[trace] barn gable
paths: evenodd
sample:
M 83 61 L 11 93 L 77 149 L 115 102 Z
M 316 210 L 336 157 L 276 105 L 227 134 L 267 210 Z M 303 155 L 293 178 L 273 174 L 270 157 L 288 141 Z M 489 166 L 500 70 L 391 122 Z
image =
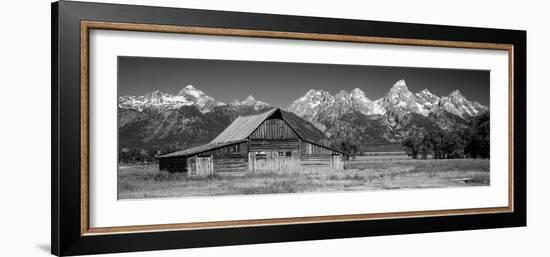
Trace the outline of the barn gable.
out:
M 286 121 L 282 119 L 275 118 L 271 118 L 266 120 L 253 132 L 247 138 L 251 140 L 257 139 L 258 140 L 262 139 L 273 140 L 296 140 L 300 138 L 300 137 Z
M 223 131 L 215 138 L 209 143 L 214 144 L 229 142 L 234 141 L 244 140 L 257 128 L 268 118 L 277 111 L 281 111 L 278 109 L 272 109 L 270 111 L 255 115 L 249 116 L 240 116 L 236 119 Z

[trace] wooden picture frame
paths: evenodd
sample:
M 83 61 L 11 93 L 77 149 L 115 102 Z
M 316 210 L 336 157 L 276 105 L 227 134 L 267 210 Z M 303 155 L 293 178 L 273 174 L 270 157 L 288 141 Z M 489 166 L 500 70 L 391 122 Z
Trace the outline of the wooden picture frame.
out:
M 72 255 L 200 247 L 369 236 L 522 226 L 526 225 L 526 31 L 367 21 L 229 12 L 61 1 L 52 4 L 52 235 L 52 255 Z M 89 66 L 89 32 L 94 29 L 148 32 L 174 33 L 261 38 L 275 38 L 324 41 L 482 49 L 496 49 L 508 51 L 509 133 L 509 175 L 508 206 L 502 207 L 339 215 L 243 220 L 215 221 L 156 225 L 122 226 L 94 228 L 89 226 Z

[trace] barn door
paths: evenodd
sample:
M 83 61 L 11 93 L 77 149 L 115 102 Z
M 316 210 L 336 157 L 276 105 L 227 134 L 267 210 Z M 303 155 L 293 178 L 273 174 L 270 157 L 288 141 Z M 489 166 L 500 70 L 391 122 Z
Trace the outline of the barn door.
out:
M 204 176 L 208 175 L 213 174 L 213 161 L 211 156 L 200 156 L 202 157 L 197 157 L 196 162 L 196 167 L 197 175 L 204 175 Z
M 296 153 L 288 152 L 279 152 L 270 151 L 266 152 L 261 152 L 251 153 L 249 156 L 249 169 L 253 172 L 291 172 L 300 170 L 300 161 Z
M 271 154 L 270 152 L 256 152 L 254 156 L 254 172 L 264 172 L 268 171 L 268 159 Z
M 249 170 L 250 172 L 254 173 L 256 170 L 256 154 L 253 152 L 249 152 L 248 160 Z
M 332 155 L 332 168 L 339 169 L 341 169 L 341 159 L 339 155 Z

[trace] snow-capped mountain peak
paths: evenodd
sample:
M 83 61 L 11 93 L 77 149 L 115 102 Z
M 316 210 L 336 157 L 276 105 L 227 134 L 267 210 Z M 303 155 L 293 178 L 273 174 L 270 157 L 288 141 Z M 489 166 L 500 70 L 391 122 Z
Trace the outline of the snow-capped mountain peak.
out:
M 408 88 L 404 78 L 395 82 L 384 97 L 374 101 L 370 100 L 362 90 L 358 88 L 354 89 L 349 92 L 342 90 L 333 96 L 327 91 L 311 89 L 303 96 L 294 101 L 289 107 L 288 110 L 311 122 L 324 132 L 325 125 L 320 121 L 325 120 L 333 121 L 342 115 L 355 111 L 368 116 L 373 115 L 381 115 L 389 126 L 397 126 L 408 114 L 413 113 L 428 117 L 431 113 L 443 111 L 449 112 L 465 119 L 469 117 L 478 115 L 488 110 L 488 108 L 476 102 L 470 102 L 457 90 L 453 91 L 448 97 L 439 97 L 431 92 L 427 88 L 417 93 L 412 93 Z
M 428 96 L 433 96 L 433 95 L 429 90 L 425 88 L 426 89 L 424 89 L 418 93 L 417 94 L 417 95 Z
M 419 102 L 429 102 L 433 104 L 436 104 L 439 100 L 440 98 L 434 94 L 432 93 L 427 89 L 423 89 L 423 90 L 415 94 L 416 97 Z
M 399 80 L 391 87 L 393 88 L 404 89 L 408 90 L 406 83 L 407 82 L 403 79 Z
M 371 101 L 361 89 L 355 88 L 348 93 L 344 90 L 342 90 L 334 96 L 335 102 L 335 107 L 339 108 L 341 112 L 345 113 L 350 111 L 348 110 L 353 110 L 357 111 L 366 115 L 380 114 L 377 107 L 376 107 L 374 102 Z
M 464 97 L 459 90 L 456 90 L 452 91 L 449 95 L 449 97 L 456 98 L 456 99 L 460 99 L 464 98 Z
M 367 102 L 371 100 L 366 96 L 366 95 L 364 91 L 359 88 L 354 88 L 350 93 L 353 99 L 358 99 L 358 100 Z
M 325 128 L 323 124 L 314 121 L 321 117 L 328 116 L 335 118 L 342 115 L 356 111 L 365 115 L 382 114 L 384 111 L 380 108 L 379 103 L 371 101 L 361 89 L 355 88 L 349 92 L 342 90 L 337 93 L 333 96 L 328 91 L 311 89 L 303 96 L 294 101 L 288 108 L 288 110 L 311 122 L 319 129 L 323 131 Z
M 385 97 L 387 99 L 384 101 L 389 103 L 387 104 L 399 104 L 399 102 L 407 101 L 408 102 L 413 101 L 415 100 L 415 96 L 408 89 L 404 80 L 399 80 L 392 86 L 388 92 Z
M 168 97 L 170 97 L 170 95 L 163 92 L 159 90 L 155 90 L 155 91 L 145 95 L 143 99 L 144 101 L 148 101 L 156 103 L 160 103 Z
M 350 102 L 352 96 L 348 92 L 344 90 L 341 90 L 334 96 L 335 100 L 341 101 Z
M 149 95 L 154 96 L 162 95 L 163 93 L 163 92 L 159 90 L 156 90 L 150 93 L 149 94 Z
M 416 100 L 414 94 L 408 90 L 405 80 L 401 79 L 396 82 L 390 89 L 386 95 L 384 100 L 385 104 L 391 106 L 395 105 L 399 105 L 401 106 L 410 104 L 411 102 Z
M 324 90 L 321 90 L 311 89 L 302 97 L 309 98 L 325 98 L 331 100 L 332 100 L 332 95 L 328 92 Z
M 241 101 L 240 101 L 237 99 L 236 99 L 230 104 L 233 106 L 250 106 L 254 107 L 255 110 L 263 109 L 263 108 L 271 106 L 271 105 L 265 102 L 257 100 L 253 95 L 248 95 L 245 100 Z
M 392 126 L 396 126 L 407 114 L 412 113 L 416 113 L 425 116 L 429 116 L 429 110 L 426 110 L 423 105 L 418 102 L 416 97 L 408 88 L 404 79 L 400 79 L 390 89 L 384 97 L 382 101 L 382 106 L 385 111 L 386 116 L 385 118 L 388 123 Z
M 177 109 L 183 106 L 187 106 L 196 105 L 200 111 L 204 113 L 211 111 L 213 107 L 218 106 L 225 105 L 224 103 L 216 101 L 215 99 L 207 95 L 203 92 L 195 88 L 191 85 L 188 85 L 180 90 L 177 95 L 174 95 L 157 90 L 154 91 L 143 96 L 124 96 L 119 98 L 119 107 L 126 109 L 134 109 L 140 111 L 147 109 L 162 110 L 160 111 Z
M 200 98 L 200 97 L 205 95 L 205 93 L 197 89 L 191 85 L 187 85 L 187 86 L 180 90 L 178 94 L 178 96 L 191 96 L 196 98 Z
M 255 97 L 253 95 L 249 95 L 244 101 L 243 99 L 243 103 L 248 104 L 254 104 L 256 101 Z
M 482 105 L 476 102 L 472 102 L 468 100 L 463 96 L 459 90 L 454 90 L 446 97 L 441 98 L 439 106 L 446 111 L 454 114 L 463 118 L 476 116 L 483 112 L 488 111 L 488 107 Z
M 314 108 L 325 102 L 332 102 L 334 101 L 334 97 L 328 92 L 323 90 L 320 90 L 310 89 L 305 95 L 294 101 L 294 103 L 302 103 L 307 104 L 309 108 Z

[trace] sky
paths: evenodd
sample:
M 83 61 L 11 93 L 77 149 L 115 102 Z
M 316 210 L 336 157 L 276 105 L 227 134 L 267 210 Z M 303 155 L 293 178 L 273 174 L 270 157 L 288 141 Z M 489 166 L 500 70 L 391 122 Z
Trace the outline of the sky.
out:
M 323 89 L 334 95 L 342 90 L 350 91 L 356 88 L 363 90 L 369 99 L 375 100 L 384 96 L 397 80 L 404 79 L 410 91 L 414 93 L 426 89 L 439 96 L 446 96 L 457 88 L 469 101 L 476 101 L 489 107 L 489 90 L 490 70 L 469 70 L 422 68 L 322 64 L 220 60 L 140 57 L 127 57 L 119 56 L 118 61 L 118 95 L 144 95 L 158 89 L 166 93 L 176 94 L 187 85 L 191 85 L 219 101 L 229 103 L 236 99 L 243 100 L 249 95 L 253 95 L 256 99 L 284 108 L 311 89 Z

